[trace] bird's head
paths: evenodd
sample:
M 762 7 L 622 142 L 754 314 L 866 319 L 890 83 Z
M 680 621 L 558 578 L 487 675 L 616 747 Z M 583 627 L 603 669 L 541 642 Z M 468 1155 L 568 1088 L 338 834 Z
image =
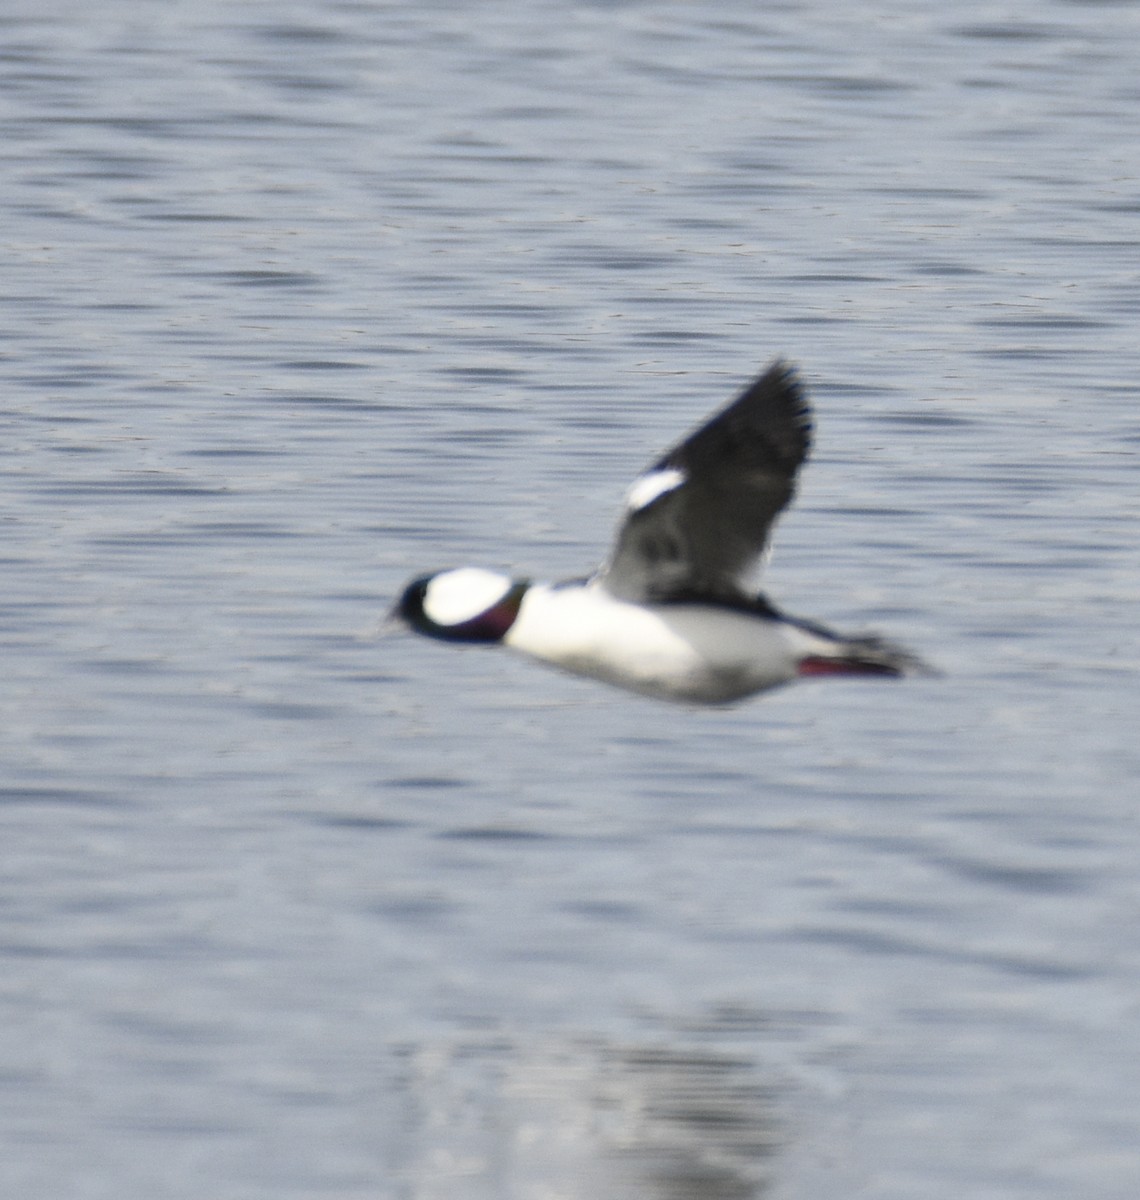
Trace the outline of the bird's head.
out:
M 479 568 L 459 568 L 420 577 L 408 584 L 392 614 L 420 634 L 448 641 L 493 643 L 501 640 L 515 621 L 529 583 Z

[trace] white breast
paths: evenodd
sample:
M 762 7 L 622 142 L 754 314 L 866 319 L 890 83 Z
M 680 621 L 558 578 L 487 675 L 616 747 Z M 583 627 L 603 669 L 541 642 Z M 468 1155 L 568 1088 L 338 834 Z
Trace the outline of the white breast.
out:
M 702 703 L 725 703 L 791 680 L 797 672 L 796 630 L 768 620 L 727 609 L 693 605 L 642 606 L 617 600 L 598 585 L 551 587 L 537 584 L 528 590 L 518 616 L 503 643 L 523 653 L 570 671 L 655 697 Z

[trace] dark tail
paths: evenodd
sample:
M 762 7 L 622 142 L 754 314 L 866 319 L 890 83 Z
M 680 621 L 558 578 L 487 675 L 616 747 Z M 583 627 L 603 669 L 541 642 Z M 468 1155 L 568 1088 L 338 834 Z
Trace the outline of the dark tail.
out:
M 889 677 L 920 676 L 930 677 L 938 674 L 917 656 L 898 645 L 876 636 L 853 638 L 836 638 L 828 652 L 808 654 L 799 661 L 797 672 L 800 676 L 867 675 Z

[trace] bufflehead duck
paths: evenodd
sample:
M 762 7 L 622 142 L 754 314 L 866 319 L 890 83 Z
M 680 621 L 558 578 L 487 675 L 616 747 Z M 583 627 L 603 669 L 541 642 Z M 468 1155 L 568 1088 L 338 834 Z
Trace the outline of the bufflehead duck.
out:
M 501 644 L 562 669 L 660 699 L 713 705 L 730 703 L 805 676 L 864 675 L 896 677 L 927 672 L 917 657 L 878 636 L 845 636 L 778 611 L 751 582 L 760 565 L 772 525 L 793 495 L 796 473 L 809 452 L 812 426 L 810 408 L 794 368 L 778 360 L 740 395 L 651 466 L 628 490 L 623 518 L 609 560 L 589 579 L 550 584 L 521 581 L 479 568 L 445 570 L 413 580 L 393 611 L 416 632 L 445 641 Z

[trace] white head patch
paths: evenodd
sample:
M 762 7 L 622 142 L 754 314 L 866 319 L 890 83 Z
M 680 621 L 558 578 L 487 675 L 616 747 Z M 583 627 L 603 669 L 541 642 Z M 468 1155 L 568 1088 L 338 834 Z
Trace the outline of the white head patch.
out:
M 655 501 L 663 495 L 682 485 L 686 480 L 686 474 L 676 467 L 668 467 L 647 473 L 635 480 L 627 493 L 626 499 L 627 509 L 630 513 L 639 511 Z
M 453 626 L 471 620 L 485 612 L 504 598 L 512 587 L 512 581 L 507 577 L 481 568 L 462 568 L 437 574 L 428 584 L 423 601 L 424 614 L 439 626 Z

